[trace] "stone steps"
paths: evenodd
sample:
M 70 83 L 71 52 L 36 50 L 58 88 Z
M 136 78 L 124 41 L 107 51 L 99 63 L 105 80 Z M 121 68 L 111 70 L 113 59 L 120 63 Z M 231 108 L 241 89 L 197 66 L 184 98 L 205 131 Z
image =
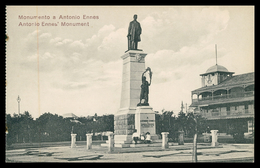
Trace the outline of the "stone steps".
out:
M 130 143 L 116 143 L 115 142 L 114 147 L 121 148 L 137 147 L 141 147 L 156 146 L 161 146 L 162 144 L 162 140 L 160 139 L 156 139 L 158 140 L 153 140 L 152 143 L 148 144 L 142 143 L 139 141 L 138 140 L 137 144 L 134 144 L 134 142 Z M 105 142 L 107 143 L 102 143 L 101 146 L 104 147 L 108 147 L 108 141 Z
M 114 144 L 114 147 L 119 148 L 129 148 L 144 147 L 150 147 L 161 146 L 162 144 L 161 143 L 157 143 L 143 144 L 136 144 L 132 143 L 134 144 Z M 102 147 L 108 147 L 108 144 L 106 143 L 101 144 Z

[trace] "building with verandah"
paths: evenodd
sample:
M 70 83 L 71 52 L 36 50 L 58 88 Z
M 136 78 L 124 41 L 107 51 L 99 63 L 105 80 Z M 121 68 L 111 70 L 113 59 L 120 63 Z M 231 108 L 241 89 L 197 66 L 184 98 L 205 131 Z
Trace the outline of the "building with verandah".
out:
M 207 119 L 207 123 L 210 130 L 218 130 L 219 133 L 226 133 L 231 134 L 235 131 L 239 134 L 243 135 L 247 133 L 251 134 L 254 130 L 254 72 L 237 75 L 234 75 L 234 72 L 229 72 L 225 67 L 216 64 L 208 69 L 204 74 L 200 74 L 201 78 L 201 86 L 203 87 L 193 90 L 191 93 L 192 104 L 189 106 L 194 108 L 195 112 L 197 112 Z

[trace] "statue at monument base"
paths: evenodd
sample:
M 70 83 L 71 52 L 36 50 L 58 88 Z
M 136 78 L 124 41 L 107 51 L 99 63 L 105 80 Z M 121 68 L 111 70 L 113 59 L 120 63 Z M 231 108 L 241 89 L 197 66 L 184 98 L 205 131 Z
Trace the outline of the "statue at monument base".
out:
M 142 82 L 140 96 L 140 102 L 136 105 L 139 106 L 149 106 L 148 100 L 149 96 L 149 87 L 151 84 L 152 74 L 151 69 L 149 66 L 142 74 L 142 79 L 141 77 Z M 150 83 L 148 83 L 148 81 L 146 79 L 145 73 L 148 72 L 149 72 L 150 79 Z M 144 99 L 144 101 L 142 104 L 142 100 Z

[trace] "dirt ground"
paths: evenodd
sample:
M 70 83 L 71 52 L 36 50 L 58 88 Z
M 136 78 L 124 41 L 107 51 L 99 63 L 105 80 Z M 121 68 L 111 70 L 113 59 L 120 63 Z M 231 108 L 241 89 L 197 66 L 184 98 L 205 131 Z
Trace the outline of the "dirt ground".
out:
M 39 148 L 31 148 L 10 150 L 6 150 L 6 162 L 192 162 L 192 143 L 186 143 L 183 145 L 179 145 L 176 143 L 171 146 L 167 149 L 162 149 L 160 144 L 154 144 L 150 146 L 142 146 L 142 145 L 131 148 L 114 148 L 113 152 L 108 152 L 107 147 L 102 147 L 99 145 L 93 145 L 91 150 L 86 149 L 85 145 L 79 145 L 75 148 L 70 148 L 70 146 L 45 147 Z M 254 144 L 221 144 L 217 147 L 212 147 L 208 144 L 199 143 L 197 153 L 198 158 L 198 162 L 254 162 Z

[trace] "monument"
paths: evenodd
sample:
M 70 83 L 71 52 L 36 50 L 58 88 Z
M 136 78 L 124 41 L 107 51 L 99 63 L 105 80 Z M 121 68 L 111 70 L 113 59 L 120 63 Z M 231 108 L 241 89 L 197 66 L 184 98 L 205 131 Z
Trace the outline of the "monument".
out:
M 123 61 L 122 84 L 121 93 L 120 109 L 114 114 L 114 137 L 115 147 L 129 147 L 132 142 L 132 134 L 136 128 L 139 135 L 143 132 L 150 132 L 152 140 L 157 137 L 155 130 L 155 114 L 153 111 L 152 107 L 150 107 L 148 102 L 149 86 L 151 85 L 151 81 L 152 73 L 149 67 L 145 70 L 145 58 L 147 54 L 142 51 L 142 50 L 137 48 L 138 44 L 141 40 L 140 36 L 141 32 L 141 26 L 139 22 L 137 22 L 137 15 L 134 15 L 134 21 L 130 22 L 127 36 L 128 40 L 128 50 L 121 57 Z M 146 79 L 146 74 L 149 73 L 150 77 L 150 84 Z

